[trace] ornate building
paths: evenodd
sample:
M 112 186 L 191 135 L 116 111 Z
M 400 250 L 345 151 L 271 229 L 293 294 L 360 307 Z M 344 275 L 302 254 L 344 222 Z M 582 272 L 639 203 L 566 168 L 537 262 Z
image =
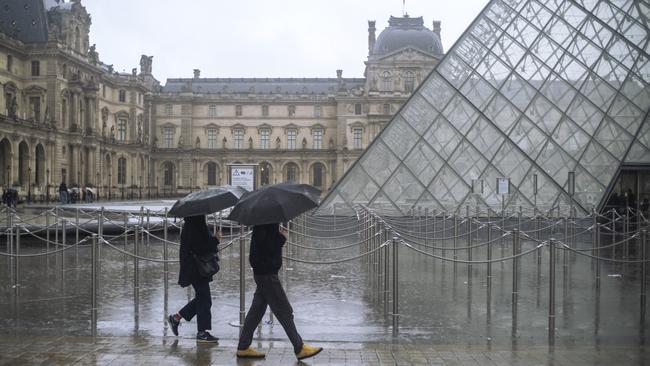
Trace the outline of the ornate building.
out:
M 258 184 L 292 181 L 306 182 L 327 190 L 345 171 L 400 107 L 443 55 L 440 37 L 440 22 L 433 22 L 432 30 L 424 26 L 423 18 L 390 17 L 389 26 L 376 37 L 375 21 L 368 21 L 368 56 L 364 78 L 343 78 L 343 70 L 337 70 L 334 78 L 202 78 L 198 69 L 192 78 L 168 79 L 163 87 L 152 75 L 152 56 L 141 55 L 139 72 L 134 68 L 131 73 L 120 73 L 102 62 L 88 36 L 91 19 L 80 1 L 35 0 L 3 1 L 0 16 L 0 81 L 4 91 L 0 96 L 0 173 L 0 184 L 18 189 L 21 195 L 35 195 L 54 194 L 54 186 L 63 181 L 70 185 L 98 187 L 102 198 L 164 194 L 180 194 L 198 188 L 227 183 L 227 163 L 250 163 L 259 165 Z

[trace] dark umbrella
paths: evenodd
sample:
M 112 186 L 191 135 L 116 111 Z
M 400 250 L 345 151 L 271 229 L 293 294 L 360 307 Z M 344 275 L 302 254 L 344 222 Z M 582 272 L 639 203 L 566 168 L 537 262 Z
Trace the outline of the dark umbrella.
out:
M 236 221 L 244 225 L 256 225 L 285 222 L 290 220 L 304 212 L 310 209 L 318 206 L 321 191 L 314 187 L 306 184 L 286 183 L 265 186 L 255 191 L 247 193 L 242 196 L 229 215 L 228 219 Z
M 224 186 L 220 187 L 207 189 L 191 193 L 184 197 L 176 201 L 170 210 L 169 215 L 177 217 L 184 217 L 200 215 L 204 215 L 216 212 L 235 205 L 241 196 L 248 191 L 238 186 Z

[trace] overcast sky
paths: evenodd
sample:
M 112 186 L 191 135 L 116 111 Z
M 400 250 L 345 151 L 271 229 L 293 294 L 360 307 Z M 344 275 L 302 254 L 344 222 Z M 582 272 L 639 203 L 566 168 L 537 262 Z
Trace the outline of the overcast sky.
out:
M 128 72 L 139 65 L 140 54 L 153 55 L 153 73 L 163 84 L 167 78 L 191 77 L 193 68 L 201 69 L 201 77 L 336 77 L 335 69 L 344 69 L 343 77 L 362 77 L 367 53 L 367 20 L 377 20 L 377 34 L 386 27 L 390 15 L 400 16 L 402 12 L 402 0 L 396 0 L 153 0 L 82 0 L 92 18 L 90 45 L 96 43 L 102 62 L 114 65 L 115 70 Z M 406 12 L 412 17 L 423 16 L 425 24 L 429 29 L 433 20 L 442 20 L 442 41 L 446 52 L 489 0 L 406 0 Z

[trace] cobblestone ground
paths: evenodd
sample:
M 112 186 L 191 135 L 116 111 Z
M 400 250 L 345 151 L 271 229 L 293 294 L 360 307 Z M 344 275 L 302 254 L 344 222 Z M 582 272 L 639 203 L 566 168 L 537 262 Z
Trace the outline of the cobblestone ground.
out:
M 192 339 L 164 337 L 83 337 L 57 336 L 45 337 L 36 335 L 16 336 L 2 335 L 0 339 L 0 365 L 149 365 L 153 366 L 166 365 L 273 365 L 527 365 L 646 365 L 650 360 L 645 349 L 620 347 L 613 348 L 557 347 L 553 350 L 547 347 L 497 348 L 489 349 L 483 346 L 462 346 L 386 343 L 320 342 L 326 349 L 314 358 L 298 362 L 286 342 L 263 341 L 253 345 L 268 353 L 264 360 L 237 360 L 234 354 L 236 343 L 232 340 L 224 340 L 214 345 L 198 344 Z

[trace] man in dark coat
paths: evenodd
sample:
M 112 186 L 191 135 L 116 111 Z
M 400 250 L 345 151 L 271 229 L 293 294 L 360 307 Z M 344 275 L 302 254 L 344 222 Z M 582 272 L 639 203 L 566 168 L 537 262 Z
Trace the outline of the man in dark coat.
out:
M 197 268 L 193 254 L 199 256 L 211 253 L 217 253 L 218 238 L 211 237 L 205 221 L 205 215 L 198 216 L 186 217 L 182 230 L 179 254 L 180 258 L 180 267 L 178 284 L 182 287 L 193 286 L 195 293 L 195 297 L 176 313 L 168 316 L 168 321 L 174 335 L 178 335 L 178 327 L 182 318 L 189 322 L 195 315 L 197 319 L 197 334 L 196 338 L 198 342 L 217 342 L 218 338 L 214 337 L 207 331 L 211 329 L 211 297 L 209 284 L 213 277 L 202 277 Z
M 250 347 L 255 329 L 261 321 L 268 306 L 281 324 L 292 344 L 297 358 L 302 359 L 314 356 L 322 351 L 321 347 L 310 346 L 304 343 L 295 326 L 293 318 L 293 310 L 279 279 L 278 272 L 282 265 L 282 248 L 286 241 L 286 237 L 288 233 L 286 229 L 280 229 L 279 224 L 254 225 L 251 241 L 249 260 L 254 273 L 254 280 L 257 286 L 250 308 L 246 316 L 240 337 L 236 354 L 238 358 L 264 358 L 265 354 L 257 351 Z

